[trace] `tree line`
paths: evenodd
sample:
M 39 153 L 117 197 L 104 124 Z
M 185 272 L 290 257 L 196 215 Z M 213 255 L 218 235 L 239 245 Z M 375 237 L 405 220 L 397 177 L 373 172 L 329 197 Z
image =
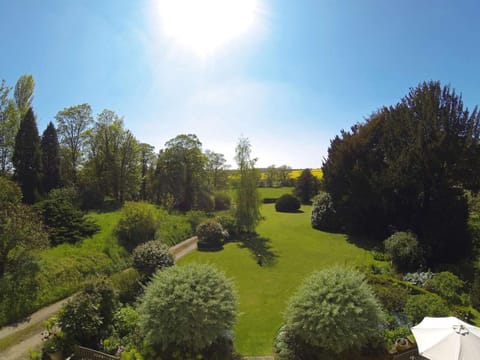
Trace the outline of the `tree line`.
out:
M 169 209 L 186 210 L 209 207 L 212 193 L 227 188 L 228 168 L 224 155 L 210 150 L 203 151 L 201 142 L 195 134 L 181 134 L 166 142 L 165 147 L 156 154 L 152 145 L 140 142 L 124 125 L 123 118 L 111 110 L 105 109 L 95 117 L 89 104 L 74 105 L 59 111 L 55 117 L 55 125 L 51 121 L 40 137 L 33 108 L 34 81 L 32 75 L 24 75 L 19 78 L 11 97 L 12 88 L 7 86 L 3 80 L 0 86 L 0 175 L 13 177 L 20 185 L 25 203 L 32 204 L 44 198 L 50 190 L 60 187 L 74 187 L 81 193 L 85 208 L 98 206 L 98 200 L 107 197 L 120 202 L 127 200 L 143 200 L 163 205 Z

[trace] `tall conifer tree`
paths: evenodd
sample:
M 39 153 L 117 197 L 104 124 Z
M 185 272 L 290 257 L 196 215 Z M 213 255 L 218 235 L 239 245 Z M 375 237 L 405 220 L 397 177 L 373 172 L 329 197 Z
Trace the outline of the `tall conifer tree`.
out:
M 56 130 L 52 122 L 50 122 L 47 127 L 42 136 L 41 145 L 43 172 L 43 189 L 46 193 L 55 188 L 57 188 L 61 185 L 60 172 L 60 164 L 59 143 Z
M 13 158 L 13 162 L 15 169 L 15 179 L 19 182 L 23 195 L 23 200 L 25 203 L 32 204 L 41 197 L 41 154 L 39 136 L 35 116 L 31 107 L 29 108 L 25 116 L 21 122 L 20 127 L 15 139 L 15 145 Z

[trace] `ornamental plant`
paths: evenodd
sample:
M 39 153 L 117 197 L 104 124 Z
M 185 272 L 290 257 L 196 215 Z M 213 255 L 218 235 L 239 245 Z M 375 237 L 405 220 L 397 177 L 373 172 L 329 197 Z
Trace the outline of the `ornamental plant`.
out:
M 198 246 L 199 250 L 205 249 L 206 250 L 212 250 L 221 249 L 225 240 L 228 236 L 228 234 L 223 228 L 221 224 L 218 221 L 213 220 L 204 222 L 197 226 L 196 233 L 198 240 Z
M 154 241 L 149 241 L 136 247 L 133 251 L 133 267 L 146 277 L 150 277 L 154 272 L 174 265 L 174 260 L 173 256 L 169 251 L 166 245 L 164 245 L 161 241 L 153 240 Z

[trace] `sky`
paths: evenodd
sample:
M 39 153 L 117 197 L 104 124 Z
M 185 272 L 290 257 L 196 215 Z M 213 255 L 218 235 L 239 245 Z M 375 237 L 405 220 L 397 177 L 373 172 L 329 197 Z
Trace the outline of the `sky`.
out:
M 21 74 L 32 74 L 35 80 L 34 108 L 40 133 L 54 118 L 55 114 L 66 107 L 84 103 L 91 104 L 95 116 L 104 109 L 111 109 L 124 118 L 124 125 L 140 140 L 161 149 L 167 141 L 180 134 L 196 134 L 206 149 L 224 154 L 228 163 L 235 167 L 235 148 L 240 137 L 248 138 L 259 167 L 287 165 L 293 168 L 319 168 L 326 156 L 330 140 L 342 130 L 362 121 L 382 106 L 394 105 L 413 87 L 424 81 L 438 80 L 462 93 L 465 105 L 471 108 L 480 103 L 480 27 L 478 21 L 480 1 L 406 0 L 132 0 L 0 0 L 0 78 L 12 87 Z

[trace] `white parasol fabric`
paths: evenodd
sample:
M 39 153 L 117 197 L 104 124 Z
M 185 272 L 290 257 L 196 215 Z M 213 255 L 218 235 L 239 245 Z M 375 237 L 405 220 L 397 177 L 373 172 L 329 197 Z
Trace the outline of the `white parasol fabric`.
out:
M 480 360 L 480 328 L 473 326 L 454 317 L 447 317 L 439 318 L 425 317 L 419 324 L 411 329 L 417 343 L 420 355 L 432 360 Z

